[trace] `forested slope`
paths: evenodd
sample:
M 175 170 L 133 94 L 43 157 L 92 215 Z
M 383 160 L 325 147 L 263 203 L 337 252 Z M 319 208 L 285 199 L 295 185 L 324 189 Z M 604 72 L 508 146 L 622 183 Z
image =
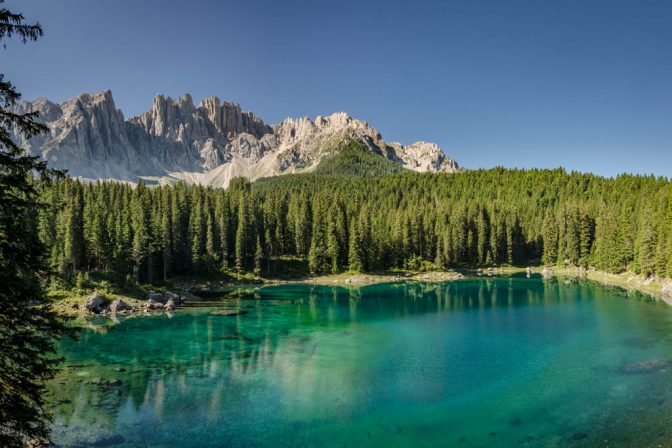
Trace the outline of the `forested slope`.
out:
M 610 272 L 631 271 L 637 273 L 672 277 L 672 187 L 668 179 L 626 175 L 613 179 L 558 170 L 520 170 L 492 169 L 450 174 L 403 173 L 364 177 L 333 169 L 335 162 L 326 175 L 306 174 L 263 179 L 252 184 L 237 178 L 227 190 L 181 184 L 171 187 L 131 186 L 119 183 L 82 183 L 68 178 L 42 188 L 42 199 L 50 205 L 38 216 L 41 238 L 51 249 L 51 264 L 65 282 L 73 280 L 78 272 L 90 270 L 105 271 L 120 284 L 128 282 L 150 282 L 175 275 L 195 275 L 223 270 L 263 271 L 279 264 L 282 256 L 306 257 L 312 274 L 351 271 L 378 271 L 393 268 L 419 269 L 469 267 L 537 261 L 547 264 L 590 266 Z

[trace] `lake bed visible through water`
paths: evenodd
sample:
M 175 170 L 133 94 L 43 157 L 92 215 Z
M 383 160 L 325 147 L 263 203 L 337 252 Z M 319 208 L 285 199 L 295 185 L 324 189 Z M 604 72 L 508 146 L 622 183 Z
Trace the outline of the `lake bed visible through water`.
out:
M 78 341 L 64 339 L 59 347 L 67 368 L 48 386 L 54 415 L 54 441 L 60 447 L 271 447 L 414 446 L 436 447 L 669 446 L 672 428 L 672 307 L 590 281 L 547 280 L 517 276 L 467 279 L 443 283 L 394 283 L 355 288 L 297 285 L 265 286 L 254 293 L 220 301 L 214 306 L 190 307 L 170 315 L 119 318 L 117 322 L 103 318 L 92 318 Z M 212 315 L 217 310 L 236 311 L 230 315 Z

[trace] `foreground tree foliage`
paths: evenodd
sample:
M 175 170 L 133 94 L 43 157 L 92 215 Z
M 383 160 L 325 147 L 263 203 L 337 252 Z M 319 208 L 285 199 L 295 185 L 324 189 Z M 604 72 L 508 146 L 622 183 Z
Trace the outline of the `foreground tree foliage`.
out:
M 303 174 L 265 179 L 251 184 L 243 179 L 235 179 L 227 190 L 180 184 L 168 187 L 102 182 L 85 184 L 70 178 L 42 188 L 42 198 L 51 205 L 39 214 L 40 239 L 51 248 L 51 265 L 72 281 L 82 271 L 107 271 L 120 286 L 129 281 L 149 282 L 176 275 L 200 275 L 227 269 L 272 273 L 276 267 L 292 259 L 304 259 L 311 274 L 398 269 L 441 269 L 536 262 L 554 265 L 593 267 L 610 272 L 629 272 L 672 277 L 672 187 L 668 179 L 626 175 L 613 179 L 558 170 L 516 170 L 494 169 L 451 174 L 421 174 L 409 172 L 370 177 L 334 174 L 325 175 Z
M 44 180 L 51 175 L 44 162 L 24 154 L 12 141 L 11 132 L 15 130 L 29 137 L 43 131 L 43 126 L 36 123 L 36 114 L 17 114 L 12 111 L 20 96 L 11 83 L 0 73 L 0 373 L 0 447 L 23 447 L 29 439 L 46 439 L 49 428 L 49 417 L 42 404 L 43 382 L 53 376 L 58 362 L 54 357 L 54 339 L 63 333 L 64 328 L 61 322 L 49 309 L 43 297 L 42 282 L 47 273 L 44 263 L 44 246 L 38 237 L 38 195 L 30 176 L 37 172 Z M 24 42 L 37 39 L 43 33 L 39 25 L 24 25 L 22 16 L 0 8 L 0 41 L 15 34 Z

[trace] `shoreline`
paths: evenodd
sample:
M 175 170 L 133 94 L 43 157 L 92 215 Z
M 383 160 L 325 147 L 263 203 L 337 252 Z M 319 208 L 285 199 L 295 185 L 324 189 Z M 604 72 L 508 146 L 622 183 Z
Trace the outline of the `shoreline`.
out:
M 651 277 L 629 273 L 614 274 L 596 270 L 573 267 L 556 267 L 550 268 L 553 272 L 551 276 L 584 279 L 605 285 L 617 287 L 627 291 L 633 291 L 648 295 L 656 301 L 663 302 L 672 307 L 672 279 L 664 278 Z
M 536 274 L 548 278 L 556 277 L 565 278 L 584 279 L 605 285 L 617 287 L 627 291 L 636 291 L 647 295 L 656 301 L 661 301 L 672 307 L 672 280 L 641 276 L 628 273 L 612 274 L 607 272 L 574 267 L 548 267 L 537 265 L 535 266 L 504 266 L 445 271 L 372 273 L 344 273 L 293 279 L 275 279 L 261 278 L 254 281 L 213 282 L 207 281 L 198 283 L 176 282 L 173 288 L 153 288 L 157 290 L 180 290 L 180 294 L 187 295 L 191 303 L 206 299 L 198 293 L 208 295 L 237 289 L 252 288 L 260 288 L 279 285 L 293 285 L 336 286 L 348 288 L 356 288 L 393 282 L 410 281 L 437 283 L 487 276 L 491 277 L 524 273 Z M 89 296 L 100 293 L 95 290 L 85 292 L 61 294 L 62 298 L 55 297 L 52 307 L 59 314 L 75 318 L 97 316 L 116 316 L 116 313 L 95 313 L 85 310 L 82 306 Z M 110 301 L 120 299 L 129 304 L 133 310 L 117 314 L 120 316 L 149 315 L 165 312 L 164 310 L 147 310 L 144 306 L 146 299 L 135 294 L 102 292 Z

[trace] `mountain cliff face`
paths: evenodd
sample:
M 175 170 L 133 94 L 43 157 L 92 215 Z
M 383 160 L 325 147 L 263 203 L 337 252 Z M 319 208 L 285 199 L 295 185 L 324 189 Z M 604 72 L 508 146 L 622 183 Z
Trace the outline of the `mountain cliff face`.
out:
M 67 169 L 71 175 L 89 179 L 115 179 L 135 182 L 142 177 L 156 177 L 164 181 L 175 179 L 215 186 L 227 186 L 231 178 L 242 175 L 253 180 L 262 177 L 313 170 L 324 157 L 337 151 L 344 140 L 361 141 L 374 153 L 393 161 L 408 169 L 425 172 L 454 172 L 459 170 L 457 163 L 443 153 L 439 147 L 431 143 L 419 142 L 409 146 L 384 141 L 379 132 L 363 121 L 355 119 L 344 113 L 336 113 L 326 117 L 288 119 L 277 125 L 268 125 L 252 113 L 242 111 L 239 105 L 208 97 L 196 107 L 188 93 L 176 100 L 159 95 L 154 100 L 151 109 L 139 116 L 125 120 L 121 111 L 117 109 L 110 90 L 98 93 L 81 95 L 61 104 L 55 104 L 43 98 L 20 104 L 18 112 L 40 111 L 40 120 L 49 126 L 50 133 L 26 140 L 17 134 L 16 139 L 34 155 L 42 155 L 54 168 Z

